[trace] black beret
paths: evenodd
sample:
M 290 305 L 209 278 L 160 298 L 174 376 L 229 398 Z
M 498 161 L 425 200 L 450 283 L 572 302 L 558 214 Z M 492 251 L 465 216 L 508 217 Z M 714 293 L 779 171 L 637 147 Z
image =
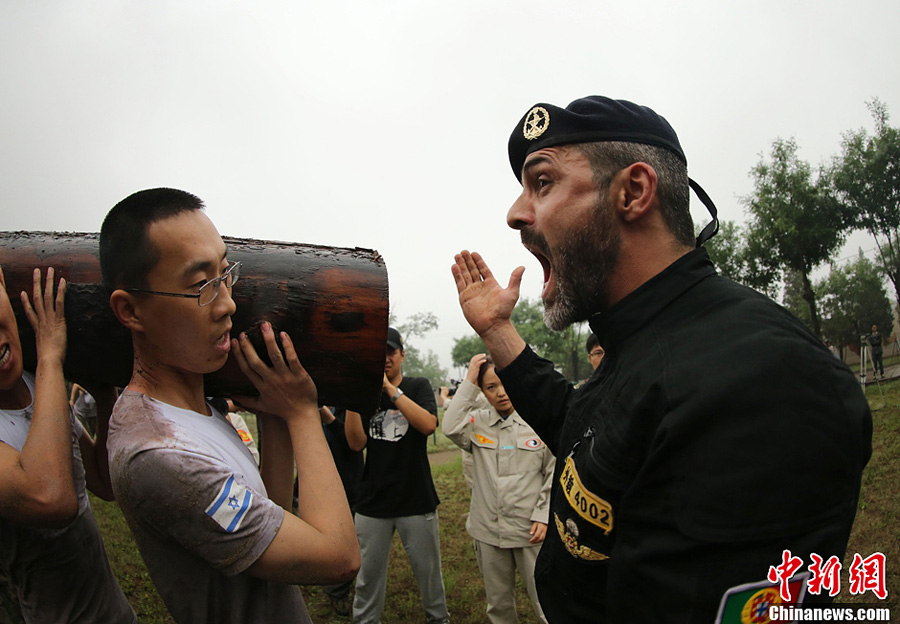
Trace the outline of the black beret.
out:
M 536 104 L 524 115 L 510 136 L 508 147 L 510 163 L 517 178 L 521 182 L 522 168 L 528 155 L 533 152 L 548 147 L 570 144 L 607 141 L 621 141 L 653 145 L 673 151 L 686 165 L 686 159 L 675 131 L 665 119 L 649 108 L 623 100 L 615 100 L 601 96 L 589 96 L 572 102 L 565 109 L 546 103 Z

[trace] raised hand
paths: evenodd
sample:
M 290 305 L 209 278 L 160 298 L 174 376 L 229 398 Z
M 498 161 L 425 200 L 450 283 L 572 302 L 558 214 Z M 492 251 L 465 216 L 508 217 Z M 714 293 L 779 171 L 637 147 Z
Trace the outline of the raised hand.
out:
M 483 353 L 480 353 L 475 355 L 470 359 L 466 379 L 472 383 L 477 385 L 478 374 L 479 374 L 482 365 L 487 359 L 487 355 Z
M 483 338 L 497 328 L 510 322 L 511 315 L 519 296 L 519 289 L 524 271 L 524 267 L 518 267 L 512 272 L 507 288 L 500 286 L 480 254 L 465 250 L 455 256 L 455 263 L 451 268 L 459 295 L 459 301 L 465 318 L 476 332 Z
M 66 325 L 64 309 L 66 282 L 64 278 L 60 278 L 55 297 L 53 280 L 54 276 L 54 270 L 51 266 L 47 271 L 46 280 L 46 287 L 42 289 L 41 282 L 41 270 L 36 268 L 33 273 L 33 286 L 32 301 L 24 291 L 20 294 L 26 316 L 35 333 L 37 354 L 39 359 L 55 359 L 60 363 L 64 362 L 67 343 Z

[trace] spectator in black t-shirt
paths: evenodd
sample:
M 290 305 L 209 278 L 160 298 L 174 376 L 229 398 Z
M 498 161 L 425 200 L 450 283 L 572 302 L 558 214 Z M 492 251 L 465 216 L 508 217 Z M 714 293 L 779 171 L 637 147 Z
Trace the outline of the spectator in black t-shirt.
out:
M 434 393 L 427 378 L 403 377 L 401 367 L 405 354 L 399 331 L 388 328 L 385 369 L 380 407 L 374 415 L 364 417 L 347 410 L 346 433 L 350 448 L 358 451 L 367 448 L 365 465 L 356 503 L 355 520 L 362 561 L 357 578 L 352 617 L 356 624 L 379 623 L 384 604 L 388 560 L 394 531 L 399 533 L 421 592 L 427 623 L 434 624 L 449 622 L 441 570 L 437 513 L 438 497 L 432 480 L 426 449 L 427 439 L 437 428 L 437 407 Z

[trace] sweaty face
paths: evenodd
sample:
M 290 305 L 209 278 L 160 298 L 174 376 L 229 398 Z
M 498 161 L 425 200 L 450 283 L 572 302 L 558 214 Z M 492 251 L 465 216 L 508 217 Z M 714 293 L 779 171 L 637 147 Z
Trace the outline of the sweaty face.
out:
M 219 285 L 219 296 L 210 304 L 200 308 L 197 299 L 145 294 L 133 294 L 135 305 L 144 329 L 140 361 L 157 375 L 201 374 L 218 370 L 226 362 L 230 348 L 231 317 L 236 308 L 230 292 L 223 284 Z M 206 282 L 221 275 L 228 267 L 225 245 L 209 218 L 201 211 L 187 211 L 152 224 L 149 229 L 149 237 L 160 258 L 148 275 L 147 289 L 165 292 L 193 294 Z
M 0 395 L 15 388 L 20 381 L 23 369 L 22 352 L 17 323 L 11 303 L 6 291 L 5 281 L 0 270 Z
M 607 305 L 609 276 L 617 263 L 621 242 L 618 227 L 614 220 L 611 198 L 598 193 L 587 158 L 574 148 L 547 148 L 530 155 L 523 169 L 523 193 L 509 211 L 508 222 L 511 227 L 520 230 L 523 245 L 537 257 L 544 269 L 544 287 L 542 291 L 545 323 L 552 329 L 560 331 L 572 323 L 584 320 Z
M 513 412 L 514 408 L 506 393 L 504 386 L 497 375 L 493 366 L 490 366 L 483 375 L 481 388 L 483 393 L 490 404 L 502 416 L 507 416 Z

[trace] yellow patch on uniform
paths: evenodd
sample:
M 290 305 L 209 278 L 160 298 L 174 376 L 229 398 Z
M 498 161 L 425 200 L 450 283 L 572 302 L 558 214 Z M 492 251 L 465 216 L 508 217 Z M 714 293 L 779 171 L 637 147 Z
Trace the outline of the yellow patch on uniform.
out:
M 497 442 L 480 434 L 476 433 L 472 434 L 478 442 L 484 444 L 494 444 Z
M 237 430 L 243 442 L 246 443 L 252 442 L 252 438 L 247 431 L 240 429 Z
M 608 502 L 589 491 L 580 480 L 573 458 L 569 456 L 566 460 L 565 466 L 560 477 L 563 492 L 570 505 L 577 514 L 592 524 L 600 528 L 608 535 L 613 527 L 613 508 Z

